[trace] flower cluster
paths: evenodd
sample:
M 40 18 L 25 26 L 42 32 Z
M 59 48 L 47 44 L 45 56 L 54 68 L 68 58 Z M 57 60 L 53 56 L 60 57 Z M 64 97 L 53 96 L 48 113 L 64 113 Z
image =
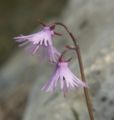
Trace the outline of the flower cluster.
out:
M 68 62 L 70 61 L 65 61 L 63 57 L 53 45 L 53 38 L 55 34 L 54 29 L 55 29 L 55 25 L 51 25 L 53 26 L 44 26 L 42 30 L 39 32 L 29 35 L 23 36 L 25 35 L 21 35 L 17 37 L 14 37 L 15 40 L 21 44 L 18 46 L 26 46 L 25 49 L 33 54 L 37 54 L 39 50 L 39 48 L 46 48 L 48 53 L 49 60 L 54 64 L 56 64 L 55 72 L 54 73 L 51 78 L 42 88 L 42 90 L 46 91 L 46 92 L 50 91 L 54 91 L 56 87 L 58 82 L 60 83 L 60 87 L 63 92 L 65 93 L 69 90 L 67 89 L 72 89 L 76 87 L 80 87 L 79 88 L 83 87 L 87 87 L 87 85 L 82 81 L 77 78 L 71 71 L 68 66 Z

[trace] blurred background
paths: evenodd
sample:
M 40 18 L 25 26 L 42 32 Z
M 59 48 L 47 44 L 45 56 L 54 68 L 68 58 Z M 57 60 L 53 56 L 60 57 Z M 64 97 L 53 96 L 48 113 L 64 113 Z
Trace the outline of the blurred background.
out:
M 23 48 L 18 48 L 18 45 L 13 38 L 14 37 L 22 34 L 26 35 L 38 31 L 40 27 L 38 21 L 39 19 L 45 21 L 46 23 L 50 23 L 55 21 L 59 21 L 65 23 L 69 28 L 77 37 L 79 41 L 81 48 L 87 81 L 88 81 L 89 87 L 93 102 L 93 109 L 95 120 L 114 120 L 114 66 L 114 0 L 51 0 L 9 0 L 11 1 L 4 0 L 0 0 L 0 120 L 85 120 L 83 119 L 89 120 L 88 114 L 83 93 L 82 90 L 77 90 L 69 92 L 66 98 L 64 98 L 62 93 L 58 91 L 54 93 L 45 93 L 40 90 L 46 81 L 49 80 L 54 66 L 45 61 L 41 63 L 42 59 L 35 56 L 30 55 L 26 54 Z M 57 48 L 62 50 L 61 47 L 65 44 L 71 43 L 67 40 L 65 34 L 65 37 L 59 38 L 55 38 L 54 44 L 55 44 Z M 78 77 L 80 77 L 78 65 L 75 59 L 77 58 L 72 54 L 70 53 L 68 54 L 74 58 L 70 64 L 71 68 Z M 60 30 L 60 28 L 56 29 L 64 34 L 64 30 Z

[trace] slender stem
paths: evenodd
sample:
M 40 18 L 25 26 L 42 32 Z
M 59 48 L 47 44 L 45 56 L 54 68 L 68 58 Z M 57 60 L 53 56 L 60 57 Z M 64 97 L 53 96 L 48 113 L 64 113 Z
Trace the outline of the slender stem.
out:
M 38 20 L 38 23 L 42 25 L 44 27 L 48 26 L 43 22 L 40 20 Z
M 58 22 L 54 24 L 59 25 L 60 25 L 64 27 L 69 34 L 72 39 L 75 46 L 75 50 L 77 55 L 79 64 L 81 76 L 83 82 L 87 83 L 85 77 L 83 64 L 82 60 L 81 55 L 79 44 L 78 43 L 76 38 L 75 40 L 75 37 L 73 35 L 63 23 L 60 23 Z M 92 108 L 92 104 L 88 89 L 89 88 L 85 88 L 84 86 L 84 92 L 87 106 L 89 114 L 90 120 L 94 120 L 94 118 Z

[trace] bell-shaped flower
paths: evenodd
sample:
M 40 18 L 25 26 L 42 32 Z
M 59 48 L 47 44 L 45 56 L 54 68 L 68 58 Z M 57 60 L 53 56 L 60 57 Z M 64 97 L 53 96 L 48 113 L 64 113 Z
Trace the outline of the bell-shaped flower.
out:
M 46 26 L 39 32 L 29 35 L 23 36 L 25 35 L 21 35 L 17 37 L 14 37 L 14 40 L 15 38 L 17 42 L 21 43 L 19 46 L 27 45 L 25 49 L 33 54 L 37 53 L 40 47 L 48 49 L 47 50 L 47 51 L 49 58 L 52 62 L 56 62 L 58 57 L 59 57 L 60 54 L 54 46 L 53 47 L 52 39 L 54 35 L 54 25 L 52 26 Z
M 50 91 L 54 91 L 57 85 L 57 81 L 58 82 L 60 83 L 60 87 L 63 92 L 65 93 L 69 90 L 67 89 L 72 89 L 76 87 L 78 88 L 87 87 L 87 85 L 82 81 L 75 76 L 71 71 L 68 66 L 68 61 L 59 61 L 56 66 L 55 72 L 54 73 L 50 81 L 49 81 L 43 86 L 42 90 L 46 91 L 46 92 Z

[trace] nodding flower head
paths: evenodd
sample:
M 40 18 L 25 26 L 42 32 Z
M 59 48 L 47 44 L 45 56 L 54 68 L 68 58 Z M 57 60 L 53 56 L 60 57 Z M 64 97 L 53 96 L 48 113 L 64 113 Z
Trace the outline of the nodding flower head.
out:
M 64 94 L 69 90 L 67 89 L 72 89 L 76 87 L 78 88 L 87 87 L 87 85 L 76 77 L 71 71 L 68 66 L 68 61 L 63 61 L 63 58 L 62 61 L 60 59 L 56 66 L 55 72 L 54 73 L 50 81 L 46 82 L 48 83 L 44 85 L 42 89 L 43 90 L 47 92 L 50 91 L 54 91 L 57 85 L 57 81 L 58 82 L 60 83 L 60 87 L 61 89 L 64 93 Z
M 24 36 L 25 35 L 21 35 L 17 37 L 14 37 L 14 40 L 15 38 L 17 42 L 21 43 L 19 46 L 27 45 L 26 49 L 33 54 L 35 54 L 37 51 L 38 53 L 38 51 L 40 47 L 44 47 L 47 48 L 48 54 L 49 57 L 51 61 L 56 62 L 57 59 L 60 54 L 56 49 L 57 48 L 54 48 L 52 41 L 52 39 L 54 35 L 54 33 L 55 25 L 51 25 L 53 26 L 46 26 L 42 28 L 44 29 L 39 32 Z

